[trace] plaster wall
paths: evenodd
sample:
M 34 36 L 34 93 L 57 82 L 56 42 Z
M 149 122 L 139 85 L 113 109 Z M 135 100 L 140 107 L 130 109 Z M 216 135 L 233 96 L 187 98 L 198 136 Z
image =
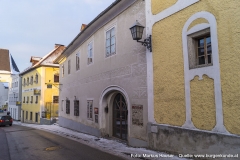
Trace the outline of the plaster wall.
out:
M 17 120 L 21 120 L 21 104 L 17 105 L 16 106 L 16 101 L 22 103 L 22 99 L 21 101 L 22 95 L 22 86 L 21 77 L 18 75 L 12 75 L 11 77 L 11 81 L 9 83 L 11 84 L 9 88 L 8 97 L 9 106 L 8 109 L 10 111 L 10 115 L 11 115 L 13 119 Z
M 64 118 L 78 123 L 82 126 L 87 126 L 101 131 L 101 135 L 109 134 L 109 130 L 112 126 L 107 126 L 108 122 L 113 120 L 109 114 L 104 113 L 104 105 L 100 100 L 101 96 L 107 99 L 110 94 L 118 91 L 114 89 L 106 93 L 106 95 L 102 95 L 105 89 L 111 86 L 116 86 L 116 88 L 120 88 L 126 93 L 125 97 L 128 102 L 128 133 L 129 137 L 134 137 L 141 140 L 146 141 L 147 131 L 146 133 L 147 117 L 147 76 L 145 47 L 138 43 L 132 40 L 131 34 L 129 29 L 137 19 L 141 24 L 145 26 L 145 1 L 136 1 L 135 3 L 119 15 L 110 21 L 96 32 L 76 50 L 62 63 L 60 65 L 60 69 L 64 64 L 64 77 L 60 76 L 60 82 L 62 85 L 60 93 L 60 100 L 62 105 L 60 108 L 60 116 L 62 120 L 58 122 L 61 125 L 65 125 Z M 109 57 L 105 57 L 105 46 L 106 32 L 113 27 L 115 27 L 116 39 L 116 54 Z M 143 126 L 132 125 L 132 111 L 131 106 L 134 104 L 138 104 L 143 105 Z M 99 108 L 99 122 L 95 124 L 95 118 L 91 119 L 87 119 L 87 100 L 93 100 L 93 108 Z M 93 63 L 87 66 L 87 46 L 91 41 L 93 44 Z M 80 116 L 74 116 L 73 103 L 75 95 L 77 100 L 79 100 L 80 110 Z M 80 53 L 80 70 L 76 70 L 76 58 L 75 60 L 76 53 Z M 70 101 L 70 114 L 66 114 L 66 109 L 65 104 L 66 96 Z M 68 59 L 71 63 L 71 73 L 68 75 Z M 92 117 L 96 117 L 94 113 Z M 60 72 L 62 76 L 62 69 Z
M 192 121 L 195 127 L 199 129 L 212 131 L 211 130 L 214 128 L 216 124 L 216 109 L 214 99 L 215 99 L 214 94 L 214 80 L 210 78 L 206 75 L 204 75 L 202 80 L 199 80 L 199 78 L 197 75 L 190 83 L 191 97 L 192 117 Z
M 42 97 L 42 95 L 37 95 L 38 97 L 38 103 L 34 103 L 36 102 L 36 94 L 35 96 L 33 90 L 36 89 L 42 90 L 41 87 L 41 83 L 43 80 L 41 72 L 44 68 L 40 68 L 42 67 L 35 69 L 26 73 L 23 75 L 22 76 L 22 84 L 18 84 L 21 85 L 22 85 L 22 111 L 24 111 L 24 117 L 21 118 L 24 119 L 24 122 L 33 123 L 35 123 L 35 113 L 38 113 L 40 112 L 40 105 Z M 27 78 L 29 78 L 29 82 L 32 75 L 33 77 L 33 83 L 32 84 L 24 85 L 24 78 L 27 84 Z M 34 82 L 35 81 L 35 77 L 36 73 L 38 76 L 38 83 Z M 32 120 L 30 120 L 30 112 L 32 112 Z M 40 122 L 40 118 L 39 113 L 38 116 L 38 123 Z M 30 100 L 31 102 L 31 96 L 33 96 L 33 100 L 31 104 Z M 26 112 L 28 112 L 28 117 L 26 120 Z M 28 103 L 26 103 L 27 101 L 27 97 L 29 98 Z M 25 103 L 24 101 L 25 98 Z
M 151 0 L 152 9 L 152 13 L 155 15 L 160 12 L 166 9 L 175 4 L 178 0 L 166 0 L 168 1 L 160 0 Z
M 5 88 L 2 82 L 0 82 L 0 108 L 2 108 L 4 104 L 5 106 L 6 104 L 6 103 L 8 100 L 8 88 Z
M 184 92 L 184 75 L 182 49 L 182 29 L 189 17 L 198 12 L 205 11 L 214 15 L 217 21 L 218 51 L 219 51 L 220 77 L 222 92 L 222 101 L 224 125 L 229 132 L 233 134 L 240 134 L 240 111 L 239 107 L 240 103 L 239 99 L 240 95 L 239 67 L 238 63 L 240 58 L 239 51 L 239 45 L 238 40 L 240 35 L 238 33 L 240 29 L 239 24 L 238 26 L 240 12 L 238 9 L 240 5 L 239 1 L 235 1 L 227 0 L 223 3 L 219 1 L 201 0 L 179 11 L 164 19 L 162 19 L 153 25 L 152 35 L 153 41 L 153 66 L 154 100 L 154 117 L 157 123 L 166 124 L 177 126 L 182 126 L 186 119 L 185 114 L 186 110 Z M 202 124 L 212 124 L 208 127 L 197 127 L 201 129 L 211 129 L 215 122 L 214 117 L 215 117 L 214 109 L 210 107 L 208 115 L 214 118 L 209 119 L 204 119 L 205 114 L 198 118 L 195 116 Z M 204 20 L 199 20 L 191 24 L 189 29 L 198 24 L 205 23 Z M 152 12 L 155 14 L 158 9 L 156 5 L 152 5 Z M 195 101 L 196 104 L 201 104 L 201 99 Z M 210 81 L 206 84 L 213 87 Z M 211 98 L 212 93 L 208 92 Z

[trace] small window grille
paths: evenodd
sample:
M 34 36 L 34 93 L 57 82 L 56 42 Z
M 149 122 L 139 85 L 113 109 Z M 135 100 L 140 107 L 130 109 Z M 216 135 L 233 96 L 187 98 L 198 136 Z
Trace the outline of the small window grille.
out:
M 74 116 L 79 116 L 79 100 L 74 100 Z
M 87 103 L 87 117 L 88 119 L 92 119 L 93 109 L 93 100 L 88 100 Z
M 66 100 L 66 114 L 70 114 L 70 100 Z

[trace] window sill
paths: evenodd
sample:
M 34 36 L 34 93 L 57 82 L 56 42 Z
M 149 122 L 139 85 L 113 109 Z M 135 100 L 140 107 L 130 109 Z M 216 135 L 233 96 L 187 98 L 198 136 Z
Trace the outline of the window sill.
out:
M 211 64 L 206 64 L 194 66 L 195 67 L 190 68 L 190 71 L 192 69 L 196 69 L 200 68 L 213 66 L 212 62 Z

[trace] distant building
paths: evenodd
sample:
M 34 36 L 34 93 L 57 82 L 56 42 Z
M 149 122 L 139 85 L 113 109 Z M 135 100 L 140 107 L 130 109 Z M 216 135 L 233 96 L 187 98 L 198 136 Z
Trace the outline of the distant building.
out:
M 9 52 L 9 50 L 5 49 L 0 49 L 0 108 L 4 107 L 7 108 L 8 100 L 8 94 L 9 84 L 11 80 L 11 75 L 14 75 L 19 73 L 19 70 L 13 58 Z
M 33 56 L 30 58 L 31 66 L 19 74 L 22 78 L 22 107 L 21 116 L 22 114 L 21 120 L 22 122 L 33 123 L 40 123 L 44 124 L 49 122 L 45 118 L 49 119 L 52 117 L 58 117 L 58 112 L 59 82 L 59 64 L 53 64 L 53 62 L 62 52 L 66 48 L 62 45 L 56 44 L 54 49 L 42 58 Z
M 21 76 L 20 78 L 19 74 L 15 74 L 17 75 L 12 75 L 11 78 L 10 82 L 8 96 L 8 111 L 10 111 L 10 114 L 14 120 L 21 120 L 21 101 L 22 89 Z

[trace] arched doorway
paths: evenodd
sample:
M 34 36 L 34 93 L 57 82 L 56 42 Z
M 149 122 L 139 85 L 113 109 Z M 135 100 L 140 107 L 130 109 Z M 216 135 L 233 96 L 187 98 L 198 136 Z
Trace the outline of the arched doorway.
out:
M 114 97 L 113 104 L 113 136 L 119 138 L 123 140 L 127 140 L 128 134 L 128 110 L 126 101 L 124 97 L 121 93 L 119 93 Z

